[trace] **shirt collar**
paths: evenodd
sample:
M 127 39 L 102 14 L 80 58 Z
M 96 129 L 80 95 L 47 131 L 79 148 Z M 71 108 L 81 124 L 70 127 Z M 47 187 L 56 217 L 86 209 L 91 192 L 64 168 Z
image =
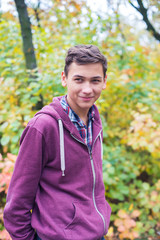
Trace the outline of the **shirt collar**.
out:
M 84 126 L 84 123 L 83 122 L 79 117 L 73 110 L 73 108 L 72 110 L 67 102 L 67 95 L 66 95 L 62 97 L 61 101 L 60 101 L 62 106 L 64 110 L 69 116 L 72 122 L 77 122 L 80 126 Z M 88 120 L 91 121 L 91 120 L 94 121 L 95 112 L 94 109 L 94 105 L 89 109 L 88 116 Z

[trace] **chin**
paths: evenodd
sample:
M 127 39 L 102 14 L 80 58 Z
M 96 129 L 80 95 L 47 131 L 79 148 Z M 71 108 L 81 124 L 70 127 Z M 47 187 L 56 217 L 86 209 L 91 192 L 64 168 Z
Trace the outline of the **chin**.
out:
M 92 103 L 89 104 L 85 103 L 80 106 L 80 107 L 84 109 L 89 109 L 91 107 L 93 107 L 91 106 L 95 103 L 91 104 Z

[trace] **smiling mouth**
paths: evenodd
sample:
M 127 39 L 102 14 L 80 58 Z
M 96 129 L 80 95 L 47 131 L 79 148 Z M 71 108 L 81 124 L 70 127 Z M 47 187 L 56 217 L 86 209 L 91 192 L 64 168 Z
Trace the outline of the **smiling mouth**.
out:
M 83 97 L 81 96 L 79 97 L 85 101 L 88 101 L 92 99 L 94 97 Z

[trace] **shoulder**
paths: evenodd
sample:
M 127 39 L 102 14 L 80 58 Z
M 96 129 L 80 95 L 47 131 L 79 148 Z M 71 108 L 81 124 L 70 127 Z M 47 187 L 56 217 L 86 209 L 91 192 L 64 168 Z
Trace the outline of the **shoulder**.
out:
M 42 114 L 39 114 L 33 117 L 29 122 L 27 126 L 29 126 L 31 128 L 35 129 L 41 133 L 42 134 L 46 133 L 47 131 L 51 131 L 52 129 L 52 132 L 54 128 L 57 128 L 58 124 L 56 119 L 49 115 L 44 113 L 40 113 Z
M 20 141 L 20 145 L 25 138 L 27 142 L 28 141 L 32 141 L 37 142 L 37 144 L 43 141 L 47 143 L 52 139 L 53 141 L 57 138 L 58 134 L 58 124 L 57 120 L 48 115 L 42 113 L 38 115 L 33 117 L 28 123 L 21 136 Z
M 97 125 L 99 125 L 99 127 L 102 127 L 102 124 L 99 111 L 96 105 L 94 103 L 93 107 L 94 105 L 94 114 L 95 112 L 94 117 L 94 123 Z

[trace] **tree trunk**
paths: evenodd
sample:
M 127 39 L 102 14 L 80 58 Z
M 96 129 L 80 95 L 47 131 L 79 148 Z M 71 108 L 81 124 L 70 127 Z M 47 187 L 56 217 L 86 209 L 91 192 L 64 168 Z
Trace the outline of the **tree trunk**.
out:
M 24 1 L 25 0 L 14 0 L 15 2 L 18 14 L 21 28 L 21 32 L 23 41 L 23 50 L 25 58 L 26 64 L 26 68 L 31 70 L 37 68 L 36 58 L 35 55 L 34 48 L 33 44 L 32 39 L 31 25 L 27 10 L 27 7 Z
M 37 67 L 36 58 L 35 54 L 34 49 L 32 38 L 31 25 L 27 10 L 27 7 L 24 1 L 25 0 L 14 0 L 15 2 L 19 18 L 21 29 L 22 38 L 23 42 L 23 50 L 25 58 L 26 64 L 26 68 L 30 70 L 36 69 Z M 42 108 L 43 106 L 43 98 L 41 94 L 40 95 L 40 99 L 32 109 L 33 110 L 38 110 Z M 31 79 L 36 79 L 36 77 L 35 72 L 31 73 L 30 74 Z

